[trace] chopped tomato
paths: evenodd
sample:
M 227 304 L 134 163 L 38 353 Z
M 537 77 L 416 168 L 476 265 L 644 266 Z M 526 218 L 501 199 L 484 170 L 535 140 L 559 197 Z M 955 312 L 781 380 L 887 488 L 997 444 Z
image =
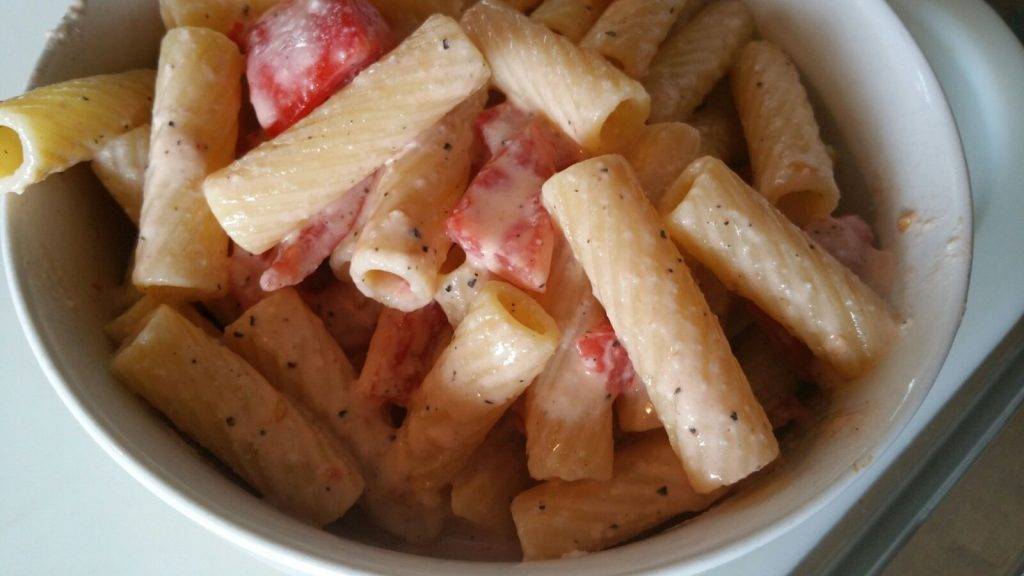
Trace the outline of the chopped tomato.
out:
M 486 269 L 521 287 L 537 291 L 544 291 L 550 268 L 554 237 L 554 229 L 550 216 L 542 206 L 540 195 L 542 184 L 557 171 L 567 166 L 575 156 L 573 149 L 567 145 L 565 137 L 542 118 L 533 118 L 519 134 L 507 139 L 495 135 L 506 131 L 496 129 L 491 137 L 506 141 L 505 146 L 481 169 L 445 224 L 449 237 L 462 247 L 473 264 Z
M 405 406 L 410 396 L 420 385 L 450 340 L 453 331 L 440 305 L 435 302 L 418 310 L 408 313 L 388 308 L 381 314 L 367 357 L 367 362 L 360 376 L 359 385 L 361 392 L 374 398 L 387 400 Z
M 610 323 L 606 321 L 588 330 L 575 341 L 576 348 L 588 373 L 602 375 L 606 378 L 606 388 L 609 393 L 616 396 L 634 387 L 635 373 L 627 352 L 621 344 Z
M 376 172 L 362 181 L 310 219 L 304 228 L 289 235 L 277 247 L 273 262 L 260 279 L 260 286 L 267 292 L 297 284 L 315 271 L 320 265 L 352 230 L 368 195 L 376 184 Z
M 529 113 L 505 101 L 505 103 L 486 109 L 479 114 L 475 122 L 477 130 L 486 148 L 488 158 L 497 155 L 513 137 L 521 133 L 531 121 L 532 117 Z
M 246 34 L 244 44 L 247 50 L 246 70 L 252 102 L 260 123 L 271 137 L 285 130 L 350 82 L 358 73 L 377 60 L 390 48 L 392 41 L 391 31 L 380 13 L 367 0 L 284 0 L 257 19 Z

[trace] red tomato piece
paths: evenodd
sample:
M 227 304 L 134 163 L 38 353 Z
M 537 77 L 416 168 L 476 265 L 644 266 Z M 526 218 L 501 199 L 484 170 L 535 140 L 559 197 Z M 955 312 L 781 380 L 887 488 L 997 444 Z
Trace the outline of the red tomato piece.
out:
M 573 149 L 567 145 L 565 137 L 543 119 L 533 118 L 518 135 L 504 140 L 507 144 L 478 173 L 445 224 L 449 237 L 463 249 L 472 263 L 486 269 L 523 288 L 543 292 L 549 273 L 553 247 L 554 229 L 550 216 L 542 206 L 540 195 L 542 184 L 557 171 L 565 167 L 575 155 Z
M 358 73 L 381 57 L 392 45 L 392 33 L 381 14 L 367 0 L 285 0 L 261 16 L 248 30 L 244 44 L 247 49 L 246 71 L 252 103 L 260 123 L 271 137 L 285 130 L 352 80 Z
M 359 385 L 361 392 L 373 398 L 385 400 L 405 406 L 410 396 L 420 385 L 449 341 L 453 331 L 440 305 L 435 302 L 408 314 L 388 307 L 381 314 L 368 351 L 366 363 L 360 376 Z
M 320 265 L 352 230 L 370 192 L 376 184 L 376 172 L 355 186 L 312 218 L 301 230 L 291 234 L 278 245 L 273 262 L 260 279 L 260 285 L 264 291 L 268 292 L 297 284 L 317 270 Z
M 588 330 L 578 338 L 575 343 L 577 351 L 588 373 L 606 377 L 606 388 L 609 393 L 616 396 L 634 387 L 635 373 L 627 352 L 621 344 L 610 323 L 606 321 Z

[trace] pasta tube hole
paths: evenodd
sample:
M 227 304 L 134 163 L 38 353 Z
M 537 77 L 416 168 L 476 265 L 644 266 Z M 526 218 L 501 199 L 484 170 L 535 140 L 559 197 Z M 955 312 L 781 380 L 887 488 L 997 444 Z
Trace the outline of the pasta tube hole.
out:
M 776 207 L 792 221 L 800 225 L 806 224 L 817 216 L 830 213 L 832 209 L 826 205 L 827 201 L 820 193 L 810 190 L 798 190 L 786 194 L 777 200 Z
M 529 330 L 543 336 L 558 330 L 550 316 L 534 300 L 518 289 L 506 284 L 497 282 L 490 282 L 485 290 L 492 293 L 499 304 L 514 320 Z
M 363 283 L 377 294 L 384 296 L 386 295 L 393 300 L 402 300 L 404 295 L 407 300 L 411 295 L 412 290 L 408 281 L 401 276 L 384 270 L 368 270 L 363 273 Z
M 23 162 L 23 150 L 20 137 L 13 129 L 4 126 L 0 126 L 0 178 L 5 178 L 12 175 L 19 169 Z
M 608 152 L 618 150 L 636 138 L 642 129 L 647 118 L 649 107 L 633 99 L 629 99 L 620 103 L 607 118 L 601 129 L 600 144 L 603 151 Z

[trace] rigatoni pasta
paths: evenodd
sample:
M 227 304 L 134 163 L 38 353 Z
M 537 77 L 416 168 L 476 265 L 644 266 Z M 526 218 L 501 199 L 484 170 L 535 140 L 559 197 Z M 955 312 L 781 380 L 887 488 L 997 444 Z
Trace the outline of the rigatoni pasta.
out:
M 647 74 L 649 65 L 659 46 L 664 40 L 686 5 L 697 0 L 614 0 L 580 42 L 581 47 L 594 49 L 621 68 L 631 77 L 641 79 Z
M 597 54 L 580 49 L 570 41 L 495 0 L 482 0 L 464 14 L 462 22 L 467 32 L 480 48 L 490 64 L 493 72 L 492 83 L 517 105 L 528 110 L 542 112 L 580 145 L 591 152 L 617 149 L 631 141 L 639 132 L 648 116 L 650 100 L 643 87 L 610 64 Z
M 748 143 L 755 188 L 789 217 L 800 224 L 831 214 L 838 205 L 840 193 L 834 178 L 832 161 L 820 136 L 820 130 L 806 93 L 794 64 L 780 48 L 768 42 L 756 40 L 743 49 L 732 71 L 731 83 L 736 105 Z
M 607 480 L 584 480 L 573 482 L 553 480 L 521 493 L 512 503 L 512 512 L 526 560 L 558 559 L 572 552 L 591 552 L 601 550 L 629 540 L 647 530 L 683 513 L 704 510 L 722 495 L 722 490 L 707 495 L 695 491 L 686 480 L 686 475 L 671 445 L 662 433 L 653 433 L 616 451 L 613 477 Z
M 366 295 L 390 307 L 409 312 L 429 304 L 437 287 L 439 272 L 451 244 L 444 231 L 444 220 L 465 189 L 469 176 L 473 140 L 473 121 L 483 108 L 486 95 L 481 91 L 459 106 L 411 145 L 401 156 L 385 168 L 376 193 L 382 197 L 373 214 L 362 228 L 352 259 L 350 273 L 357 286 Z
M 698 131 L 700 136 L 700 145 L 699 156 L 713 156 L 732 166 L 736 166 L 746 161 L 747 155 L 747 145 L 741 123 L 733 101 L 733 97 L 728 80 L 722 80 L 712 91 L 701 106 L 694 113 L 687 122 Z
M 29 186 L 78 163 L 89 160 L 111 138 L 124 133 L 149 121 L 153 95 L 155 74 L 152 70 L 135 70 L 127 72 L 76 79 L 36 89 L 17 97 L 0 102 L 0 193 L 12 192 L 21 193 Z
M 486 62 L 455 21 L 436 14 L 387 56 L 361 73 L 352 83 L 278 137 L 268 141 L 223 170 L 208 177 L 203 187 L 211 208 L 231 238 L 250 253 L 262 253 L 354 186 L 469 96 L 484 87 L 490 75 Z
M 299 408 L 309 413 L 309 419 L 334 435 L 349 448 L 364 469 L 372 469 L 388 447 L 393 430 L 380 404 L 360 395 L 356 389 L 356 375 L 347 358 L 321 322 L 293 289 L 287 288 L 275 293 L 248 310 L 235 322 L 224 329 L 224 340 L 228 347 L 251 364 L 280 392 Z
M 227 34 L 258 16 L 278 2 L 278 0 L 160 0 L 159 4 L 161 17 L 167 29 L 188 26 L 208 28 Z
M 588 372 L 576 346 L 576 340 L 590 328 L 604 321 L 604 311 L 592 294 L 590 283 L 565 242 L 560 242 L 556 249 L 550 281 L 552 288 L 541 301 L 554 320 L 561 333 L 559 344 L 550 361 L 526 393 L 525 430 L 527 441 L 526 449 L 530 474 L 535 479 L 560 478 L 566 480 L 611 478 L 614 445 L 612 419 L 613 394 L 607 390 L 605 378 Z
M 744 45 L 751 39 L 754 29 L 753 17 L 742 0 L 720 0 L 701 11 L 691 21 L 672 32 L 659 49 L 643 82 L 651 98 L 651 122 L 686 121 L 720 79 L 725 76 Z
M 801 230 L 720 161 L 706 157 L 695 162 L 673 186 L 662 203 L 666 225 L 673 239 L 710 270 L 732 290 L 751 301 L 807 344 L 816 355 L 824 359 L 845 377 L 856 378 L 877 363 L 887 350 L 896 333 L 895 322 L 886 304 L 858 278 L 817 245 Z
M 150 125 L 143 125 L 122 135 L 107 140 L 106 144 L 94 154 L 91 164 L 92 170 L 100 181 L 134 224 L 138 225 L 141 213 L 145 172 L 148 164 L 149 144 L 151 134 Z
M 113 362 L 113 370 L 120 380 L 171 419 L 177 427 L 211 451 L 271 502 L 308 521 L 320 525 L 333 521 L 346 512 L 361 494 L 364 484 L 354 460 L 303 419 L 295 408 L 243 360 L 170 308 L 163 306 L 156 310 L 140 333 L 118 353 Z
M 486 531 L 509 536 L 515 532 L 510 507 L 512 499 L 532 484 L 527 468 L 522 438 L 507 419 L 495 426 L 469 462 L 453 480 L 451 494 L 452 513 L 457 516 Z
M 208 29 L 183 27 L 170 30 L 162 42 L 149 155 L 132 282 L 142 290 L 159 289 L 190 298 L 212 297 L 225 293 L 228 281 L 228 238 L 213 216 L 202 194 L 201 185 L 207 174 L 229 163 L 233 156 L 236 141 L 243 63 L 236 44 L 223 35 Z
M 684 123 L 672 122 L 647 125 L 638 137 L 623 153 L 635 172 L 652 204 L 657 205 L 664 192 L 692 161 L 696 158 L 701 145 L 701 135 L 692 127 Z
M 545 0 L 530 15 L 531 20 L 544 25 L 553 31 L 576 43 L 583 39 L 587 32 L 609 4 L 610 0 Z
M 733 483 L 764 467 L 778 455 L 778 445 L 763 410 L 755 399 L 719 325 L 627 163 L 621 156 L 603 156 L 580 163 L 548 180 L 543 191 L 544 202 L 566 236 L 635 367 L 684 466 L 691 485 L 703 494 Z M 643 285 L 644 297 L 637 298 L 637 287 Z

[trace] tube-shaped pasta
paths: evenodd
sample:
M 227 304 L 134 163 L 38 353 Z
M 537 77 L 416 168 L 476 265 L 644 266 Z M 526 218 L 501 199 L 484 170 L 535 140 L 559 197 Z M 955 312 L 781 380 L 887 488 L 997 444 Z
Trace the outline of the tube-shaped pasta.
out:
M 364 294 L 392 308 L 410 312 L 431 303 L 437 286 L 440 269 L 446 258 L 451 242 L 445 233 L 444 223 L 451 209 L 465 190 L 468 180 L 474 138 L 473 121 L 483 108 L 487 93 L 481 91 L 457 107 L 435 126 L 429 129 L 400 156 L 386 167 L 378 185 L 381 201 L 361 231 L 353 256 L 350 271 L 353 281 Z
M 717 320 L 707 304 L 675 245 L 668 237 L 654 208 L 650 205 L 627 162 L 621 156 L 605 156 L 581 162 L 550 179 L 543 187 L 543 202 L 562 229 L 587 275 L 652 402 L 685 468 L 692 487 L 703 494 L 735 482 L 764 467 L 778 455 L 778 445 L 763 410 L 757 402 Z
M 128 72 L 76 79 L 35 89 L 23 95 L 0 102 L 0 193 L 10 192 L 21 193 L 27 187 L 80 162 L 88 160 L 110 139 L 150 121 L 155 76 L 153 70 L 137 70 Z
M 126 310 L 104 327 L 104 332 L 115 345 L 119 345 L 133 338 L 147 323 L 152 313 L 162 305 L 167 305 L 173 309 L 195 325 L 214 337 L 220 337 L 220 330 L 209 320 L 200 314 L 192 305 L 157 294 L 145 294 Z
M 639 132 L 648 116 L 650 100 L 643 87 L 595 53 L 581 49 L 570 41 L 497 1 L 483 0 L 465 13 L 462 20 L 467 32 L 482 50 L 492 68 L 494 85 L 506 94 L 510 101 L 527 110 L 542 112 L 580 145 L 589 151 L 617 149 L 630 142 Z
M 556 347 L 559 331 L 551 317 L 526 294 L 508 284 L 491 281 L 474 300 L 466 317 L 459 325 L 451 342 L 410 400 L 406 417 L 380 468 L 380 490 L 371 496 L 370 513 L 388 529 L 408 539 L 407 525 L 392 523 L 395 517 L 401 519 L 416 515 L 395 513 L 392 509 L 416 508 L 420 502 L 427 502 L 427 514 L 437 498 L 430 495 L 440 492 L 463 467 L 497 421 L 542 369 Z M 418 539 L 430 536 L 426 526 L 418 526 L 412 535 Z
M 441 488 L 452 479 L 503 413 L 541 371 L 555 349 L 558 338 L 558 328 L 543 308 L 523 292 L 505 283 L 492 281 L 487 284 L 471 305 L 470 312 L 456 330 L 453 339 L 410 400 L 406 417 L 391 448 L 385 456 L 382 474 L 392 479 L 405 478 L 414 488 Z
M 224 35 L 208 29 L 183 27 L 169 30 L 162 43 L 154 108 L 149 160 L 146 176 L 133 283 L 142 290 L 160 288 L 188 298 L 211 297 L 225 293 L 228 281 L 228 238 L 213 216 L 201 191 L 202 182 L 207 174 L 229 163 L 234 155 L 239 112 L 243 61 L 236 45 Z
M 93 172 L 133 223 L 138 225 L 141 213 L 145 173 L 148 162 L 149 144 L 151 132 L 148 124 L 107 140 L 105 145 L 94 154 L 91 164 Z
M 441 306 L 452 326 L 458 326 L 465 317 L 474 298 L 494 276 L 486 269 L 477 267 L 467 260 L 455 269 L 441 277 L 435 297 L 435 301 Z
M 297 410 L 246 362 L 169 307 L 161 305 L 138 335 L 118 353 L 113 362 L 113 371 L 121 381 L 168 417 L 178 428 L 204 446 L 259 491 L 266 500 L 301 518 L 319 525 L 329 523 L 344 514 L 362 492 L 363 480 L 353 459 L 302 418 Z
M 615 0 L 604 12 L 582 40 L 579 46 L 595 50 L 624 70 L 631 77 L 641 79 L 647 74 L 648 68 L 659 46 L 663 42 L 685 6 L 697 0 Z
M 735 166 L 744 162 L 747 156 L 747 147 L 741 123 L 734 105 L 728 80 L 722 80 L 710 93 L 702 106 L 696 110 L 688 122 L 700 133 L 700 149 L 699 156 L 712 156 L 718 158 L 730 166 Z
M 491 73 L 481 54 L 453 19 L 436 14 L 388 55 L 359 74 L 350 84 L 280 135 L 254 149 L 233 164 L 207 178 L 203 187 L 212 210 L 232 239 L 250 253 L 262 253 L 340 197 L 392 157 L 461 102 L 485 86 Z
M 512 501 L 512 512 L 525 560 L 557 559 L 573 551 L 595 552 L 626 541 L 682 513 L 703 511 L 722 495 L 722 491 L 706 494 L 697 493 L 690 485 L 677 457 L 663 433 L 651 434 L 615 451 L 614 475 L 608 480 L 584 480 L 573 482 L 553 480 L 521 493 Z
M 330 432 L 349 448 L 365 470 L 373 468 L 388 447 L 393 430 L 379 405 L 358 394 L 355 388 L 356 375 L 346 356 L 319 319 L 306 305 L 294 289 L 287 288 L 278 291 L 259 302 L 223 331 L 226 344 L 259 371 L 272 385 L 325 430 Z
M 683 123 L 673 122 L 654 124 L 645 126 L 638 139 L 627 148 L 624 155 L 633 168 L 644 190 L 653 205 L 658 205 L 664 192 L 697 156 L 701 141 L 699 133 L 692 127 Z
M 558 326 L 561 336 L 557 349 L 545 368 L 526 392 L 525 424 L 527 439 L 527 453 L 530 475 L 537 479 L 560 478 L 567 481 L 587 478 L 608 479 L 612 473 L 613 438 L 612 407 L 614 396 L 606 388 L 606 378 L 588 373 L 576 347 L 576 339 L 590 328 L 605 321 L 604 311 L 592 294 L 590 283 L 566 242 L 560 241 L 555 253 L 549 283 L 551 289 L 545 293 L 542 302 Z
M 159 0 L 161 17 L 167 29 L 186 26 L 209 28 L 225 34 L 231 32 L 237 27 L 254 19 L 278 2 L 280 0 Z
M 720 79 L 725 76 L 743 46 L 753 36 L 754 24 L 752 15 L 742 0 L 722 0 L 712 4 L 694 17 L 691 21 L 672 32 L 659 49 L 644 80 L 644 85 L 651 97 L 651 122 L 686 121 Z
M 801 226 L 818 217 L 828 216 L 838 205 L 840 192 L 834 178 L 832 161 L 821 138 L 818 124 L 795 65 L 780 48 L 766 41 L 754 41 L 745 46 L 732 72 L 731 83 L 736 105 L 749 148 L 754 188 Z
M 611 0 L 545 0 L 530 15 L 531 20 L 544 25 L 553 31 L 566 37 L 574 43 L 578 43 L 584 36 L 608 5 Z
M 452 511 L 457 516 L 465 519 L 475 526 L 493 533 L 508 535 L 515 533 L 510 507 L 511 500 L 532 483 L 527 468 L 522 437 L 506 419 L 495 426 L 482 445 L 478 448 L 469 462 L 452 482 L 451 501 Z
M 667 194 L 662 205 L 667 227 L 675 242 L 714 273 L 731 290 L 750 300 L 802 341 L 819 357 L 825 360 L 845 377 L 852 378 L 864 373 L 885 355 L 895 335 L 895 323 L 886 303 L 849 270 L 837 261 L 719 160 L 706 156 L 692 164 Z

